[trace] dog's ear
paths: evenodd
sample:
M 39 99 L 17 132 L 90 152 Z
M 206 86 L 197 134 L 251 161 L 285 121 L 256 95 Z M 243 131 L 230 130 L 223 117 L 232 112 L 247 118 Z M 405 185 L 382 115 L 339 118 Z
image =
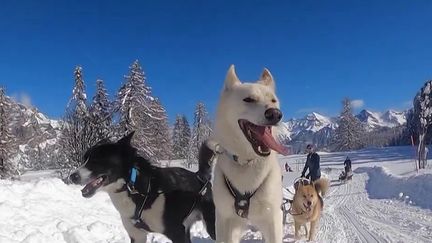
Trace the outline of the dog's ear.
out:
M 275 83 L 273 77 L 270 72 L 267 68 L 264 68 L 263 73 L 262 73 L 259 81 L 257 82 L 260 83 L 271 88 L 271 89 L 275 90 Z
M 241 83 L 237 76 L 235 72 L 235 68 L 234 65 L 231 65 L 228 70 L 225 81 L 224 86 L 224 91 L 230 90 L 233 87 Z
M 120 139 L 117 143 L 117 144 L 126 145 L 131 145 L 131 141 L 135 132 L 136 131 L 133 131 L 131 132 L 127 135 Z

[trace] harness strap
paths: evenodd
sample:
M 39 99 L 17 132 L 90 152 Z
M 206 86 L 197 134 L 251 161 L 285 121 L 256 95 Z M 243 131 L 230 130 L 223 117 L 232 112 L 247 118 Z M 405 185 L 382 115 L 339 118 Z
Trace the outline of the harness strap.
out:
M 143 210 L 146 203 L 151 190 L 151 177 L 149 177 L 148 182 L 147 188 L 145 193 L 143 194 L 140 193 L 141 196 L 143 196 L 143 199 L 140 207 L 139 208 L 137 207 L 134 215 L 133 220 L 142 221 L 141 219 L 141 215 Z
M 209 180 L 205 180 L 205 182 L 198 193 L 201 197 L 200 198 L 204 196 L 206 193 L 208 189 L 209 184 L 210 186 L 210 182 Z M 194 200 L 194 203 L 193 203 L 191 208 L 185 218 L 185 219 L 189 217 L 195 208 L 198 201 L 198 198 Z M 204 180 L 198 176 L 196 177 L 202 182 L 204 182 Z
M 151 184 L 151 177 L 148 178 L 147 188 L 145 193 L 140 193 L 135 187 L 136 180 L 137 176 L 137 170 L 134 166 L 131 171 L 130 181 L 123 186 L 118 192 L 128 190 L 131 195 L 138 195 L 142 197 L 142 198 L 139 204 L 141 206 L 136 206 L 134 216 L 130 219 L 135 227 L 149 232 L 153 232 L 150 228 L 141 218 L 141 216 L 152 189 Z M 206 193 L 211 181 L 202 179 L 199 175 L 197 177 L 199 181 L 203 182 L 203 185 L 200 190 L 199 193 L 200 196 L 204 196 Z M 194 202 L 186 217 L 187 218 L 193 211 L 198 201 L 198 197 Z M 164 192 L 157 192 L 157 194 L 161 194 Z
M 132 223 L 136 228 L 143 229 L 143 230 L 151 232 L 151 230 L 149 226 L 141 219 L 141 216 L 151 191 L 151 179 L 153 178 L 149 177 L 148 180 L 147 187 L 145 193 L 141 193 L 136 189 L 135 185 L 137 177 L 138 171 L 137 167 L 136 169 L 134 166 L 131 170 L 129 182 L 125 184 L 125 186 L 128 191 L 131 195 L 137 195 L 143 198 L 139 200 L 139 204 L 137 204 L 133 217 L 131 219 Z
M 254 195 L 258 189 L 258 187 L 254 192 L 250 192 L 242 193 L 237 189 L 233 186 L 226 176 L 224 176 L 225 182 L 225 183 L 231 194 L 234 198 L 235 202 L 234 203 L 235 211 L 237 215 L 243 218 L 248 218 L 249 209 L 250 205 L 250 200 Z

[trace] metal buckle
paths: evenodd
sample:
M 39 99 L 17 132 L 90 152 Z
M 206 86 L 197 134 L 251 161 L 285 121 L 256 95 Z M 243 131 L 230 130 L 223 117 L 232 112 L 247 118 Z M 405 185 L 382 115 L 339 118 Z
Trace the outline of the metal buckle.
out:
M 132 185 L 129 183 L 127 183 L 127 187 L 128 191 L 132 194 L 139 194 L 139 192 L 135 189 L 134 185 Z

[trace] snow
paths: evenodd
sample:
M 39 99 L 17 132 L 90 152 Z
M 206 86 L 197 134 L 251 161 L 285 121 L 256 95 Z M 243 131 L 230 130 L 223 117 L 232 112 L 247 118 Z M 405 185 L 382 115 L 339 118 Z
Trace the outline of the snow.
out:
M 427 169 L 418 174 L 414 171 L 413 152 L 412 147 L 392 147 L 394 148 L 371 149 L 342 153 L 328 153 L 320 152 L 323 177 L 328 177 L 331 182 L 330 190 L 324 200 L 324 210 L 317 235 L 317 242 L 432 242 L 432 199 L 432 169 Z M 0 180 L 0 242 L 10 243 L 23 242 L 27 243 L 48 242 L 70 243 L 103 242 L 115 243 L 120 242 L 129 242 L 127 235 L 122 226 L 119 215 L 112 205 L 106 193 L 98 193 L 93 198 L 85 199 L 81 195 L 79 186 L 67 185 L 55 177 L 55 171 L 44 171 L 24 174 L 20 181 Z M 294 172 L 284 173 L 284 186 L 293 192 L 292 183 L 299 175 L 303 167 L 305 155 L 294 155 L 280 158 L 281 168 L 287 161 Z M 353 180 L 347 183 L 340 183 L 337 179 L 343 167 L 343 161 L 348 154 L 351 158 L 354 172 Z M 202 224 L 198 223 L 192 228 L 193 243 L 208 243 L 214 241 L 209 240 Z M 293 242 L 294 227 L 292 218 L 288 215 L 288 223 L 285 227 L 284 242 Z M 261 242 L 260 232 L 249 230 L 245 237 L 244 243 Z M 160 234 L 152 234 L 148 241 L 153 243 L 170 242 Z M 177 160 L 163 163 L 169 165 L 182 165 L 183 161 Z M 290 197 L 290 193 L 285 191 L 286 197 Z M 297 242 L 306 242 L 304 238 Z
M 432 242 L 432 213 L 429 202 L 431 198 L 432 170 L 425 170 L 418 174 L 414 173 L 413 151 L 412 147 L 390 147 L 392 148 L 370 149 L 344 153 L 320 153 L 322 164 L 322 172 L 327 173 L 331 183 L 330 191 L 324 200 L 324 213 L 320 223 L 320 227 L 317 237 L 317 242 Z M 284 184 L 288 187 L 299 174 L 304 162 L 304 154 L 280 158 L 282 163 L 287 162 L 296 171 L 291 173 L 285 173 Z M 339 174 L 343 168 L 343 162 L 347 154 L 352 159 L 354 173 L 353 180 L 347 183 L 342 183 L 337 180 Z M 288 225 L 288 234 L 292 234 L 292 226 Z M 290 194 L 286 192 L 288 199 Z
M 120 218 L 114 209 L 107 194 L 102 193 L 96 194 L 93 200 L 87 200 L 82 197 L 78 186 L 69 186 L 63 183 L 60 179 L 54 178 L 44 178 L 30 181 L 0 181 L 0 242 L 23 242 L 27 243 L 46 242 L 68 242 L 72 243 L 99 242 L 127 242 L 128 237 L 120 222 Z
M 423 174 L 406 177 L 394 175 L 390 174 L 386 168 L 382 167 L 361 167 L 356 170 L 359 172 L 365 172 L 368 174 L 369 178 L 366 185 L 366 189 L 368 192 L 370 198 L 377 199 L 393 199 L 398 197 L 401 198 L 409 199 L 412 203 L 420 207 L 428 209 L 432 209 L 432 174 Z
M 388 127 L 394 127 L 402 125 L 406 123 L 406 112 L 400 112 L 392 110 L 389 110 L 383 113 L 378 112 L 374 112 L 367 110 L 362 110 L 359 115 L 356 116 L 361 120 L 361 121 L 366 123 L 369 128 Z

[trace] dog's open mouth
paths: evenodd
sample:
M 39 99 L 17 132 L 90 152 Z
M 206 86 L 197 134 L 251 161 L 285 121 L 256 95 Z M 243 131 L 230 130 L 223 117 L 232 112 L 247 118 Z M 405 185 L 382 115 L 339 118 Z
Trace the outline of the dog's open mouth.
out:
M 312 205 L 303 204 L 303 206 L 306 210 L 306 212 L 310 212 L 312 208 Z
M 270 155 L 270 149 L 274 150 L 284 155 L 288 155 L 290 150 L 277 142 L 272 135 L 271 126 L 266 126 L 256 125 L 244 119 L 238 120 L 239 125 L 245 136 L 252 146 L 256 154 L 263 157 Z
M 87 198 L 91 197 L 96 193 L 97 189 L 104 185 L 104 183 L 107 179 L 107 177 L 105 174 L 94 179 L 90 182 L 86 184 L 84 188 L 81 190 L 82 194 L 83 197 Z

